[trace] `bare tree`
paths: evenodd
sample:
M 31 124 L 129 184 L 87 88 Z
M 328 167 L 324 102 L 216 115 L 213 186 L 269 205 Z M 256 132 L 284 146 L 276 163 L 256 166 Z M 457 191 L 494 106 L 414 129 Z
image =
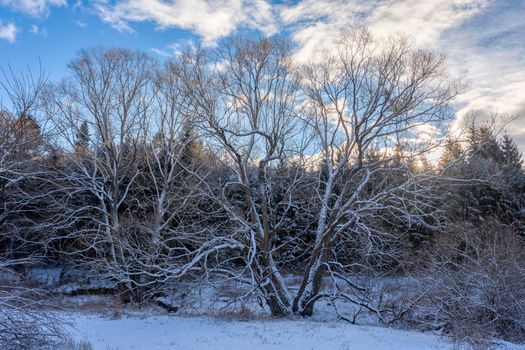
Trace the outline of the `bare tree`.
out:
M 205 151 L 201 150 L 201 167 L 184 159 L 197 149 L 196 135 L 192 134 L 192 121 L 179 64 L 175 61 L 167 62 L 161 70 L 147 55 L 122 49 L 96 49 L 92 51 L 82 51 L 79 58 L 71 63 L 72 77 L 57 87 L 47 104 L 48 113 L 55 121 L 64 143 L 69 144 L 64 155 L 65 161 L 58 169 L 58 188 L 53 199 L 64 208 L 56 220 L 54 240 L 70 242 L 65 246 L 59 246 L 60 254 L 68 254 L 83 265 L 116 282 L 123 300 L 143 301 L 152 298 L 174 281 L 197 269 L 200 263 L 219 249 L 216 243 L 220 240 L 225 248 L 237 243 L 227 242 L 222 238 L 214 239 L 210 234 L 211 220 L 195 211 L 199 209 L 195 193 L 200 183 L 206 180 Z M 210 227 L 206 227 L 198 222 L 207 221 Z
M 326 62 L 302 68 L 304 81 L 300 84 L 289 53 L 283 43 L 275 40 L 247 41 L 234 41 L 219 51 L 216 70 L 206 75 L 205 66 L 194 59 L 190 86 L 198 113 L 211 137 L 224 151 L 224 158 L 235 176 L 224 184 L 220 199 L 230 217 L 238 226 L 237 236 L 247 252 L 246 263 L 252 276 L 252 283 L 265 299 L 272 313 L 278 315 L 296 313 L 311 316 L 315 300 L 336 295 L 360 303 L 340 287 L 341 281 L 351 287 L 357 287 L 348 275 L 349 267 L 338 261 L 336 249 L 356 235 L 364 235 L 372 243 L 385 242 L 393 237 L 373 225 L 373 216 L 382 211 L 394 217 L 425 224 L 429 210 L 431 193 L 426 182 L 394 160 L 394 146 L 406 148 L 408 153 L 420 155 L 433 146 L 432 140 L 423 140 L 415 133 L 423 126 L 437 129 L 452 117 L 448 104 L 457 92 L 448 84 L 442 68 L 443 57 L 431 52 L 412 49 L 403 38 L 398 37 L 376 42 L 366 30 L 356 30 L 342 37 L 336 55 L 327 58 Z M 291 164 L 293 160 L 310 158 L 309 176 L 315 175 L 312 202 L 317 203 L 318 214 L 311 223 L 315 225 L 315 240 L 306 253 L 308 262 L 298 290 L 294 291 L 283 280 L 280 269 L 282 262 L 275 260 L 276 240 L 282 214 L 295 205 L 290 195 L 282 197 L 282 203 L 272 203 L 272 164 Z M 242 193 L 246 212 L 233 205 L 227 194 L 235 185 Z M 322 282 L 326 272 L 334 277 L 335 291 L 322 291 Z M 299 171 L 290 184 L 288 194 L 293 193 L 304 174 Z M 403 174 L 394 179 L 390 176 L 372 186 L 372 180 L 382 173 Z M 374 149 L 381 155 L 373 161 L 364 161 Z M 304 147 L 311 135 L 313 141 Z
M 3 198 L 3 209 L 0 215 L 0 226 L 6 231 L 8 223 L 5 218 L 14 213 L 15 209 L 7 207 L 13 205 L 20 209 L 20 203 L 16 203 L 8 198 L 21 193 L 17 185 L 31 173 L 36 173 L 36 167 L 32 163 L 40 158 L 45 150 L 45 124 L 39 113 L 41 96 L 47 80 L 47 74 L 41 67 L 38 75 L 34 76 L 30 70 L 19 75 L 15 74 L 9 66 L 7 70 L 1 69 L 1 77 L 0 86 L 8 98 L 10 106 L 0 105 L 0 193 Z M 19 198 L 22 203 L 27 201 Z
M 48 103 L 48 113 L 55 121 L 63 142 L 69 144 L 72 151 L 67 158 L 65 167 L 61 171 L 63 194 L 56 200 L 63 204 L 62 225 L 72 228 L 59 238 L 75 239 L 81 243 L 74 252 L 81 256 L 94 258 L 86 262 L 96 264 L 103 263 L 100 270 L 117 279 L 122 294 L 130 293 L 133 283 L 129 268 L 130 261 L 125 252 L 125 245 L 128 238 L 126 226 L 133 215 L 130 211 L 131 196 L 130 191 L 141 173 L 138 163 L 144 152 L 144 133 L 147 114 L 152 104 L 154 93 L 152 83 L 154 63 L 150 57 L 142 53 L 123 49 L 97 49 L 81 51 L 78 58 L 70 64 L 71 78 L 63 82 Z M 87 150 L 84 139 L 82 149 L 75 148 L 81 126 L 87 123 L 90 134 Z
M 173 282 L 190 274 L 207 270 L 200 265 L 206 262 L 209 255 L 237 243 L 215 235 L 216 217 L 213 212 L 213 208 L 200 201 L 199 190 L 209 178 L 209 173 L 214 171 L 214 159 L 203 147 L 197 135 L 188 103 L 180 62 L 173 60 L 165 63 L 164 67 L 158 70 L 154 81 L 155 89 L 154 105 L 144 129 L 145 143 L 141 174 L 134 188 L 134 199 L 140 203 L 134 212 L 133 224 L 127 229 L 133 233 L 133 239 L 127 240 L 125 250 L 132 260 L 133 273 L 140 277 L 133 282 L 145 294 L 141 297 L 148 299 L 173 286 Z
M 248 279 L 260 298 L 264 299 L 274 315 L 283 315 L 289 312 L 292 300 L 273 255 L 279 250 L 276 234 L 284 223 L 283 217 L 295 206 L 290 197 L 301 177 L 300 170 L 292 177 L 287 190 L 276 203 L 272 181 L 276 174 L 276 167 L 285 164 L 300 155 L 305 142 L 302 125 L 297 116 L 299 101 L 299 80 L 286 42 L 272 39 L 254 40 L 244 40 L 233 39 L 216 52 L 216 64 L 213 72 L 209 72 L 203 64 L 205 57 L 201 54 L 188 61 L 187 89 L 192 96 L 198 120 L 202 122 L 202 131 L 210 146 L 214 148 L 228 170 L 218 188 L 208 187 L 205 195 L 212 196 L 215 201 L 221 204 L 234 226 L 230 237 L 238 242 L 243 251 Z
M 25 277 L 20 272 L 26 268 L 42 263 L 45 238 L 38 232 L 44 228 L 48 208 L 42 204 L 50 193 L 39 184 L 46 173 L 44 164 L 47 151 L 49 132 L 41 111 L 41 100 L 47 80 L 47 74 L 42 68 L 35 77 L 30 70 L 17 76 L 10 68 L 1 70 L 2 79 L 0 84 L 9 100 L 9 106 L 0 106 L 0 266 L 0 347 L 7 349 L 51 349 L 66 338 L 62 318 L 43 310 L 50 305 L 48 298 L 49 294 L 40 288 L 24 286 L 23 282 Z
M 447 81 L 442 68 L 443 56 L 431 52 L 413 49 L 403 37 L 395 37 L 382 41 L 375 41 L 366 29 L 359 29 L 348 33 L 342 37 L 337 54 L 318 65 L 313 65 L 305 68 L 304 92 L 308 99 L 310 110 L 307 121 L 316 134 L 319 146 L 320 168 L 315 191 L 319 201 L 319 215 L 317 223 L 315 243 L 311 249 L 309 262 L 302 282 L 293 302 L 293 311 L 310 316 L 315 300 L 327 295 L 321 292 L 323 275 L 328 272 L 333 276 L 336 287 L 341 283 L 353 288 L 353 283 L 346 273 L 347 266 L 338 261 L 333 249 L 349 235 L 364 235 L 370 242 L 388 240 L 389 235 L 371 224 L 375 215 L 379 213 L 414 222 L 424 222 L 431 200 L 430 183 L 395 161 L 395 148 L 401 148 L 413 154 L 421 154 L 433 146 L 434 140 L 422 141 L 417 134 L 418 128 L 425 127 L 437 130 L 453 117 L 448 105 L 457 92 Z M 377 183 L 372 182 L 376 174 L 385 171 L 393 175 L 402 173 L 395 181 L 382 180 Z M 375 148 L 382 156 L 369 161 L 365 158 Z M 354 299 L 341 292 L 335 294 Z

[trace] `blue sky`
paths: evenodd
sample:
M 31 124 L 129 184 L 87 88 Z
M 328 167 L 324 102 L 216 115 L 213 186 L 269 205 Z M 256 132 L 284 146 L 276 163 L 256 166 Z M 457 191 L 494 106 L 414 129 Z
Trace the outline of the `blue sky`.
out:
M 41 11 L 36 13 L 14 6 L 10 6 L 8 1 L 0 0 L 0 66 L 5 67 L 8 63 L 16 70 L 25 69 L 26 65 L 37 68 L 40 58 L 42 64 L 51 75 L 51 79 L 58 79 L 65 74 L 67 65 L 80 49 L 99 45 L 110 46 L 122 46 L 150 51 L 154 55 L 157 48 L 164 48 L 180 40 L 199 40 L 196 36 L 189 31 L 173 28 L 161 30 L 151 23 L 134 23 L 134 31 L 116 29 L 101 19 L 94 8 L 88 2 L 80 3 L 63 1 L 64 5 L 60 6 L 44 5 Z M 10 25 L 16 25 L 16 30 L 13 38 L 2 37 L 2 28 Z M 45 4 L 50 1 L 33 1 Z
M 417 46 L 439 49 L 447 54 L 447 67 L 451 75 L 460 78 L 466 86 L 465 92 L 455 101 L 459 119 L 471 110 L 481 110 L 513 115 L 517 118 L 508 128 L 525 151 L 525 0 L 296 0 L 292 1 L 246 0 L 98 0 L 88 1 L 66 0 L 0 0 L 0 67 L 9 64 L 16 70 L 24 68 L 26 64 L 35 69 L 39 59 L 55 81 L 65 74 L 67 64 L 79 49 L 99 45 L 139 48 L 161 58 L 173 55 L 182 47 L 194 43 L 212 47 L 228 36 L 237 34 L 280 35 L 288 36 L 295 46 L 297 60 L 306 62 L 317 59 L 324 52 L 333 48 L 331 44 L 340 32 L 355 24 L 365 24 L 377 37 L 402 32 L 412 37 Z

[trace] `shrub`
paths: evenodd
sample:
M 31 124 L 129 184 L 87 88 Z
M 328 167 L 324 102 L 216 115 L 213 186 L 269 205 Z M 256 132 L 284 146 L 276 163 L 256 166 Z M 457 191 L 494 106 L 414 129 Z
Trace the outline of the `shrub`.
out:
M 492 336 L 515 342 L 525 342 L 525 243 L 516 232 L 505 226 L 492 222 L 475 228 L 465 225 L 460 226 L 438 240 L 429 256 L 430 261 L 422 285 L 427 296 L 418 306 L 419 322 L 431 328 L 440 328 L 455 340 L 478 344 L 487 340 Z

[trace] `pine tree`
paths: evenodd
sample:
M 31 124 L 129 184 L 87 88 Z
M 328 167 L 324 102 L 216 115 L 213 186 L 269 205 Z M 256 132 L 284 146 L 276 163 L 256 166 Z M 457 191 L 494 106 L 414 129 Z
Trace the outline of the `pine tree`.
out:
M 14 148 L 10 154 L 17 154 L 17 157 L 26 158 L 30 158 L 36 156 L 41 150 L 41 146 L 43 145 L 44 141 L 41 128 L 39 124 L 35 118 L 28 114 L 24 114 L 18 117 L 11 128 L 12 138 L 12 145 Z
M 513 139 L 508 134 L 504 134 L 500 142 L 502 155 L 500 162 L 500 165 L 504 182 L 515 191 L 519 191 L 520 189 L 525 187 L 525 173 L 523 169 L 523 164 L 522 155 Z
M 181 137 L 179 141 L 182 148 L 181 158 L 181 162 L 186 166 L 194 164 L 198 164 L 206 161 L 206 156 L 203 144 L 201 140 L 197 138 L 193 122 L 188 120 L 184 123 Z
M 525 218 L 521 209 L 525 204 L 525 174 L 523 167 L 522 155 L 513 139 L 508 134 L 504 134 L 500 142 L 502 157 L 500 165 L 502 173 L 502 180 L 505 186 L 502 192 L 502 197 L 500 206 L 503 210 L 503 219 L 508 222 L 514 225 L 519 225 L 523 226 L 525 222 Z
M 484 126 L 478 128 L 477 138 L 477 148 L 479 152 L 477 155 L 482 157 L 486 159 L 489 159 L 499 164 L 500 164 L 503 157 L 503 153 L 499 143 L 491 128 Z
M 90 138 L 88 122 L 85 119 L 81 124 L 76 134 L 75 139 L 75 151 L 78 152 L 84 152 L 88 150 L 89 146 Z
M 523 160 L 522 159 L 522 155 L 513 139 L 507 134 L 504 134 L 501 140 L 500 145 L 502 153 L 502 163 L 505 167 L 510 168 L 517 171 L 522 171 Z
M 448 174 L 455 172 L 458 168 L 459 164 L 454 163 L 461 158 L 463 152 L 461 147 L 459 143 L 452 139 L 448 138 L 444 146 L 443 152 L 439 160 L 439 169 L 446 172 Z

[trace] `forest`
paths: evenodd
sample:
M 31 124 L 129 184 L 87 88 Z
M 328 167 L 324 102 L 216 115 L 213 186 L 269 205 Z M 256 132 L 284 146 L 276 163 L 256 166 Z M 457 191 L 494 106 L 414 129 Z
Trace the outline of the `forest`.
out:
M 46 302 L 65 294 L 110 296 L 115 315 L 130 307 L 156 307 L 175 314 L 180 307 L 171 297 L 186 288 L 200 289 L 217 284 L 238 286 L 225 303 L 251 301 L 266 317 L 296 319 L 314 318 L 322 302 L 333 306 L 329 312 L 341 322 L 356 323 L 363 313 L 390 327 L 431 331 L 479 349 L 496 339 L 525 344 L 525 176 L 520 149 L 507 131 L 513 117 L 489 111 L 472 111 L 460 119 L 454 102 L 463 89 L 462 81 L 446 72 L 444 53 L 416 47 L 402 35 L 374 38 L 367 29 L 359 28 L 342 34 L 333 53 L 314 63 L 297 63 L 288 39 L 231 37 L 215 48 L 192 48 L 163 61 L 144 52 L 115 47 L 98 47 L 81 50 L 69 63 L 67 73 L 59 82 L 50 81 L 46 68 L 18 73 L 6 66 L 1 70 L 0 83 L 6 97 L 0 111 L 0 342 L 7 349 L 57 349 L 64 335 L 60 318 L 47 310 Z M 70 292 L 36 283 L 30 276 L 37 269 L 60 268 L 60 280 L 73 271 L 98 283 L 82 284 L 79 277 Z

